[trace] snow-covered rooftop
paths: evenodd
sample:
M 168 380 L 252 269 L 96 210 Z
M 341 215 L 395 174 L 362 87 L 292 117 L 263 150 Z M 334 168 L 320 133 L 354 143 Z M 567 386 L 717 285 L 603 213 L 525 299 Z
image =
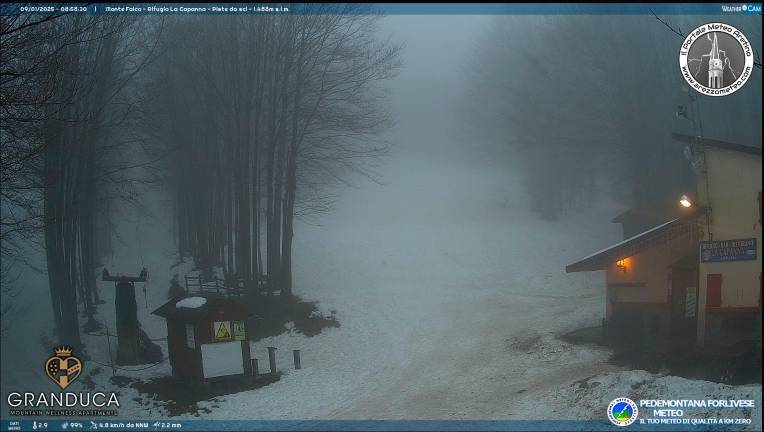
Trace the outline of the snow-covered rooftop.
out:
M 196 309 L 201 307 L 207 303 L 206 299 L 202 297 L 189 297 L 181 300 L 176 303 L 176 308 L 181 308 Z
M 678 225 L 682 222 L 682 218 L 676 218 L 641 233 L 589 255 L 566 267 L 566 272 L 592 271 L 602 269 L 606 261 L 614 258 L 619 259 L 630 255 L 636 252 L 634 246 L 637 242 L 657 239 L 657 236 Z

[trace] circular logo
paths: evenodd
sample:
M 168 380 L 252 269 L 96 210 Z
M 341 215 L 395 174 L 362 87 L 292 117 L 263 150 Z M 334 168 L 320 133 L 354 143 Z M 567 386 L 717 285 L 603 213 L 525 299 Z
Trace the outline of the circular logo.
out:
M 710 96 L 724 96 L 734 93 L 744 85 L 751 75 L 754 62 L 753 48 L 745 35 L 734 27 L 723 23 L 708 23 L 697 28 L 690 33 L 681 45 L 679 56 L 680 72 L 689 85 L 698 92 Z
M 607 414 L 610 421 L 617 426 L 626 426 L 630 425 L 636 421 L 638 414 L 638 408 L 635 402 L 628 398 L 622 398 L 615 398 L 609 405 L 607 410 Z

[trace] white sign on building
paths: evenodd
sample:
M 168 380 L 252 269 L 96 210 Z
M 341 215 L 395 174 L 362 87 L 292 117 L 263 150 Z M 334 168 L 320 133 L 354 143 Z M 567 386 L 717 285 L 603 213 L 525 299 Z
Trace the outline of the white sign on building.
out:
M 238 341 L 206 344 L 201 344 L 203 368 L 203 374 L 204 378 L 208 378 L 232 375 L 240 375 L 244 373 L 243 362 L 242 344 Z

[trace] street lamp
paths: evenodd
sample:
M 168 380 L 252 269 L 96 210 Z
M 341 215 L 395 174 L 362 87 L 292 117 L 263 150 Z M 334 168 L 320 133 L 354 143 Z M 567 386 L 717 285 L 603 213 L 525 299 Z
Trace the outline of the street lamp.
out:
M 683 207 L 685 208 L 689 208 L 693 206 L 693 204 L 690 198 L 686 195 L 682 195 L 679 200 L 679 204 Z

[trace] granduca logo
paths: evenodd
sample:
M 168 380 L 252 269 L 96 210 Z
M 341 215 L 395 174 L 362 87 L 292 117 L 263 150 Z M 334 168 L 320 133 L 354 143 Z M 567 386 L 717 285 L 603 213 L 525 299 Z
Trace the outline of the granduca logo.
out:
M 616 426 L 628 426 L 636 421 L 638 414 L 638 408 L 636 403 L 629 398 L 621 397 L 613 400 L 609 405 L 607 409 L 607 415 L 609 420 Z
M 58 416 L 62 415 L 87 416 L 118 415 L 117 411 L 109 408 L 119 408 L 120 404 L 115 392 L 94 392 L 10 392 L 7 396 L 7 403 L 10 408 L 9 415 L 18 416 Z M 44 366 L 44 373 L 63 391 L 72 384 L 83 373 L 83 363 L 78 357 L 74 356 L 72 347 L 62 345 L 54 348 L 54 354 L 46 359 Z M 51 410 L 56 408 L 66 410 L 62 411 Z
M 731 94 L 742 88 L 751 75 L 754 63 L 754 54 L 752 46 L 744 34 L 734 27 L 723 23 L 708 23 L 697 28 L 690 32 L 680 47 L 679 58 L 680 72 L 689 85 L 698 92 L 710 96 L 723 96 Z
M 63 390 L 67 387 L 79 377 L 82 371 L 82 363 L 79 358 L 72 355 L 73 348 L 62 345 L 54 349 L 54 355 L 49 357 L 45 363 L 45 371 L 48 377 L 55 382 Z

